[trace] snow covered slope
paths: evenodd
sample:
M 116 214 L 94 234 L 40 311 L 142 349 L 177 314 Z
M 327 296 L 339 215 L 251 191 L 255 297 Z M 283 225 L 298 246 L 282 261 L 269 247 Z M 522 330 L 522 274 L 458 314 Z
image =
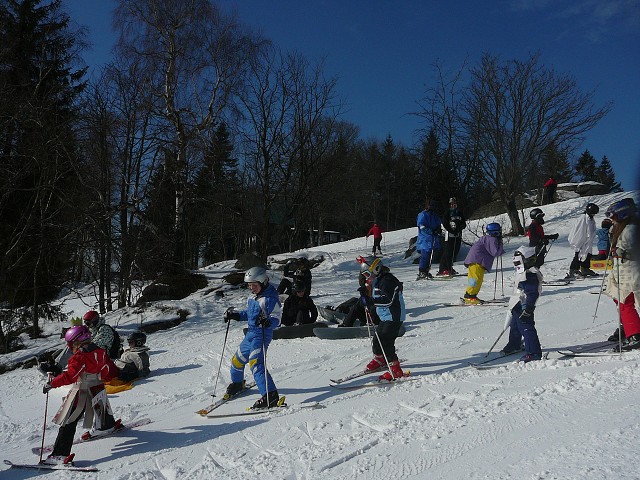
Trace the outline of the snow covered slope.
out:
M 110 398 L 117 417 L 126 422 L 147 417 L 153 422 L 109 438 L 75 446 L 77 464 L 98 466 L 99 474 L 1 470 L 2 479 L 39 478 L 170 479 L 480 479 L 638 479 L 637 450 L 640 443 L 640 350 L 620 356 L 569 358 L 558 355 L 556 348 L 605 340 L 617 327 L 617 311 L 611 298 L 597 296 L 601 280 L 587 280 L 545 290 L 537 305 L 536 321 L 543 348 L 550 352 L 548 360 L 485 370 L 471 368 L 468 363 L 481 361 L 501 331 L 507 309 L 503 306 L 479 307 L 445 307 L 464 293 L 466 276 L 442 282 L 415 282 L 417 268 L 402 257 L 414 232 L 415 228 L 387 233 L 383 242 L 384 262 L 403 283 L 408 312 L 406 335 L 396 341 L 405 369 L 411 369 L 411 380 L 391 386 L 344 390 L 329 387 L 329 380 L 359 370 L 372 357 L 369 339 L 329 341 L 312 338 L 273 341 L 267 361 L 280 393 L 286 395 L 290 409 L 264 415 L 208 419 L 193 413 L 210 402 L 220 361 L 223 367 L 215 390 L 219 396 L 227 385 L 229 360 L 242 337 L 242 324 L 232 323 L 225 351 L 223 345 L 226 325 L 220 320 L 227 306 L 243 307 L 249 291 L 229 289 L 223 298 L 203 290 L 182 301 L 162 302 L 167 308 L 190 310 L 189 319 L 174 329 L 149 334 L 152 375 L 130 390 Z M 19 463 L 39 460 L 30 450 L 41 442 L 45 397 L 40 390 L 45 378 L 34 368 L 0 375 L 0 428 L 2 457 Z M 335 305 L 357 294 L 357 255 L 369 253 L 364 237 L 291 254 L 324 255 L 326 261 L 313 270 L 313 296 L 318 306 Z M 629 193 L 574 199 L 543 207 L 546 214 L 545 232 L 561 234 L 550 250 L 543 272 L 548 279 L 564 276 L 573 253 L 566 240 L 569 229 L 588 201 L 599 204 L 598 225 L 608 205 Z M 511 239 L 503 256 L 504 272 L 487 274 L 480 298 L 508 297 L 512 290 L 511 253 L 527 239 Z M 139 314 L 130 309 L 109 314 L 108 319 L 124 337 L 140 323 L 163 317 L 157 308 Z M 45 443 L 51 445 L 58 430 L 50 421 L 61 402 L 64 388 L 51 391 Z M 215 413 L 240 413 L 259 397 L 255 390 L 218 409 Z M 18 360 L 60 340 L 54 335 L 47 340 L 28 341 L 28 349 L 0 360 L 4 362 Z M 230 268 L 231 262 L 202 269 L 214 285 Z M 88 308 L 79 299 L 67 298 L 66 308 L 79 315 Z M 303 409 L 299 406 L 319 402 L 321 409 Z M 498 217 L 481 220 L 480 225 L 506 219 Z M 59 332 L 61 325 L 46 325 L 51 332 Z M 496 345 L 496 352 L 507 342 L 503 339 Z M 466 271 L 459 260 L 456 270 Z

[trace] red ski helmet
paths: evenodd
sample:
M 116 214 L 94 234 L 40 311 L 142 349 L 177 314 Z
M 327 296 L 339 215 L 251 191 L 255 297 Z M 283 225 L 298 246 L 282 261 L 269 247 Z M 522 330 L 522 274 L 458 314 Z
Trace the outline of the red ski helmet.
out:
M 83 319 L 84 324 L 88 326 L 92 326 L 95 322 L 95 324 L 99 323 L 100 317 L 99 313 L 94 310 L 90 310 L 84 314 Z

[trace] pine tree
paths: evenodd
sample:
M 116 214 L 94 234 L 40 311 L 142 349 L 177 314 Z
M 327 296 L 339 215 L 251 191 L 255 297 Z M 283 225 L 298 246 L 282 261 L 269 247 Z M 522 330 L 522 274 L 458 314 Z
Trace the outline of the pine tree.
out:
M 575 170 L 576 175 L 578 176 L 580 181 L 598 181 L 597 170 L 597 163 L 595 158 L 591 154 L 588 150 L 585 150 L 578 159 L 576 163 Z
M 615 173 L 608 159 L 605 154 L 602 159 L 596 170 L 597 181 L 605 185 L 610 193 L 620 192 L 623 191 L 620 182 L 616 182 Z
M 61 1 L 22 0 L 5 0 L 0 5 L 0 124 L 0 188 L 3 193 L 0 199 L 0 300 L 7 300 L 11 306 L 31 305 L 33 313 L 33 336 L 38 334 L 38 306 L 54 296 L 65 278 L 71 255 L 69 242 L 79 203 L 73 197 L 79 190 L 74 173 L 78 164 L 73 153 L 76 149 L 72 123 L 76 118 L 76 99 L 84 87 L 83 76 L 86 69 L 73 69 L 78 53 L 78 42 L 82 43 L 82 35 L 70 29 L 68 15 L 61 11 Z

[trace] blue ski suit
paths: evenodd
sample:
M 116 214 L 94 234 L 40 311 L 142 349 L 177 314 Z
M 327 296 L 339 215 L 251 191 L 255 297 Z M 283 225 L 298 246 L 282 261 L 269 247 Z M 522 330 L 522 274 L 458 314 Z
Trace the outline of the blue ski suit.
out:
M 276 387 L 269 372 L 265 370 L 265 359 L 266 351 L 273 337 L 273 331 L 280 324 L 281 306 L 277 291 L 272 285 L 268 285 L 258 295 L 249 297 L 247 301 L 247 309 L 240 312 L 240 321 L 248 321 L 248 331 L 233 357 L 231 363 L 230 376 L 232 382 L 239 383 L 243 381 L 244 375 L 244 367 L 248 363 L 257 385 L 260 394 L 264 396 L 269 392 L 275 391 Z M 260 326 L 257 322 L 261 316 L 268 318 L 270 322 L 269 326 Z

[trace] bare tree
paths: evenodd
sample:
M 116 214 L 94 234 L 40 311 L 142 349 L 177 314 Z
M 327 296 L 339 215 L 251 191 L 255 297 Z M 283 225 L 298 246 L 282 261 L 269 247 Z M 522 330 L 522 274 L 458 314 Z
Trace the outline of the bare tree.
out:
M 274 224 L 286 229 L 309 196 L 313 179 L 317 177 L 322 167 L 321 160 L 328 147 L 329 131 L 339 112 L 339 104 L 333 104 L 335 80 L 325 80 L 322 75 L 322 64 L 313 67 L 299 54 L 282 55 L 276 48 L 263 50 L 260 60 L 253 64 L 246 94 L 243 98 L 244 114 L 247 120 L 241 133 L 243 147 L 250 178 L 260 192 L 261 210 L 260 253 L 266 255 L 275 239 L 271 232 Z
M 185 251 L 184 210 L 189 176 L 194 170 L 190 153 L 195 144 L 202 149 L 206 142 L 206 135 L 227 109 L 242 83 L 245 69 L 263 42 L 241 27 L 233 16 L 226 16 L 209 0 L 176 1 L 172 0 L 120 0 L 115 12 L 116 24 L 120 31 L 119 49 L 126 54 L 148 63 L 153 71 L 151 91 L 156 96 L 157 116 L 167 123 L 166 147 L 176 159 L 171 165 L 175 197 L 175 267 L 184 267 Z
M 471 70 L 472 79 L 471 84 L 464 97 L 462 110 L 463 138 L 484 174 L 484 178 L 492 187 L 504 205 L 510 218 L 513 233 L 524 234 L 516 205 L 516 195 L 532 185 L 526 185 L 526 179 L 535 178 L 534 171 L 540 164 L 542 154 L 549 145 L 555 144 L 557 148 L 563 149 L 578 145 L 585 135 L 610 109 L 610 104 L 600 108 L 593 107 L 593 92 L 581 93 L 574 79 L 568 76 L 559 74 L 541 64 L 539 54 L 532 54 L 526 61 L 513 60 L 502 62 L 492 55 L 485 54 L 479 66 Z

